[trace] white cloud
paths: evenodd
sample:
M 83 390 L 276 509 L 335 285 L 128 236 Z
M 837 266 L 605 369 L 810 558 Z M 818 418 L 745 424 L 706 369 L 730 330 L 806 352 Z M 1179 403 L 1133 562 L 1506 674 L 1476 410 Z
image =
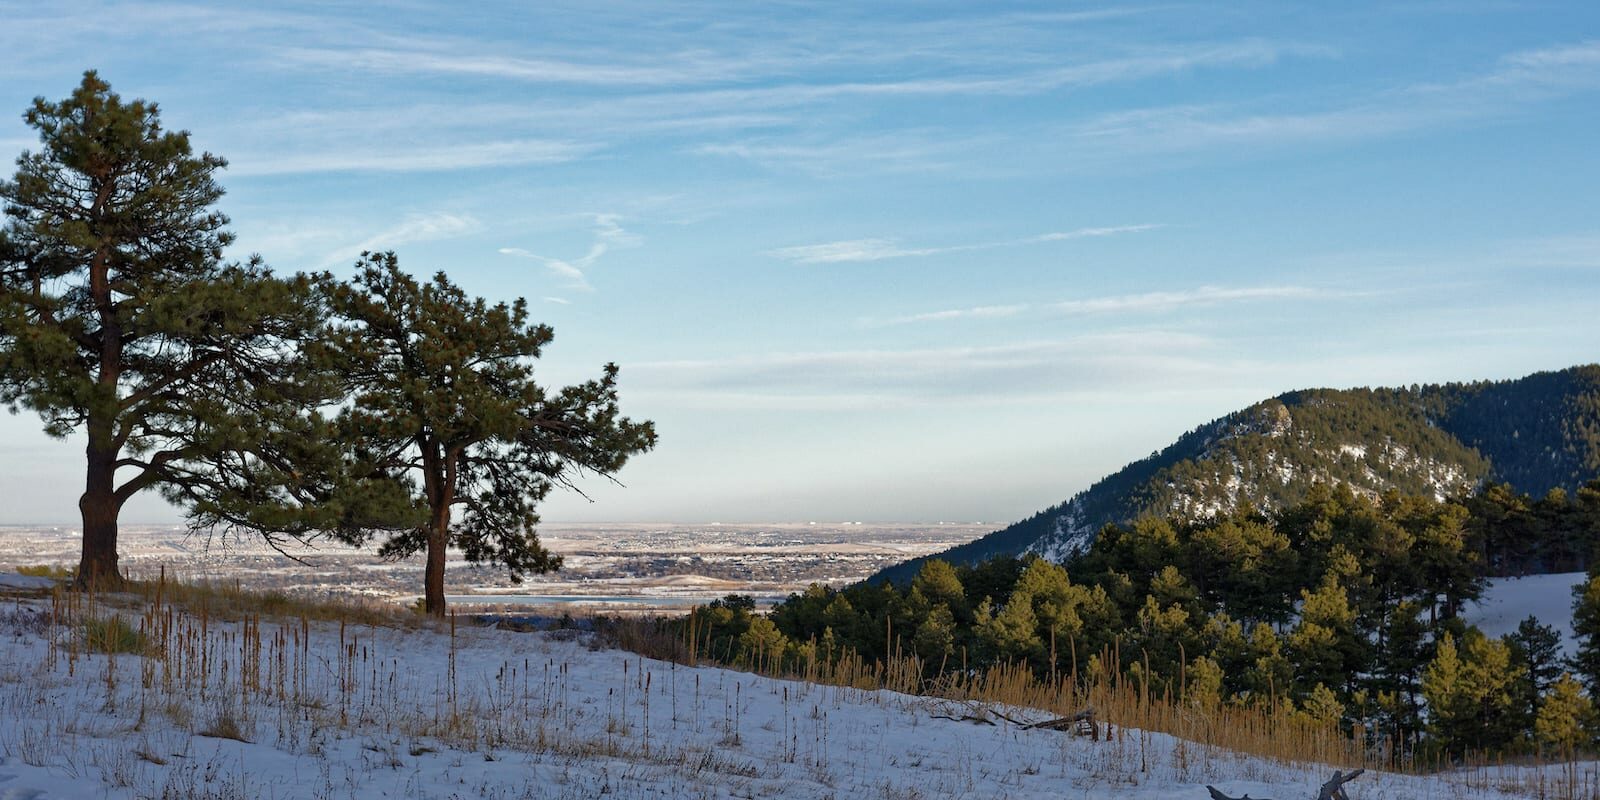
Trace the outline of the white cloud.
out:
M 339 149 L 285 153 L 249 152 L 230 158 L 229 176 L 263 176 L 306 173 L 353 172 L 412 172 L 443 171 L 498 166 L 519 166 L 560 163 L 579 159 L 593 152 L 597 145 L 571 142 L 530 139 L 479 143 L 441 142 L 434 145 L 402 148 L 374 147 L 367 141 L 354 142 Z
M 1082 238 L 1102 237 L 1153 230 L 1164 226 L 1157 224 L 1140 224 L 1119 226 L 1083 228 L 1071 231 L 1044 234 L 1027 240 L 1021 240 L 1017 243 L 1058 241 Z
M 1155 292 L 1059 302 L 1050 307 L 1057 311 L 1074 314 L 1115 313 L 1144 313 L 1169 311 L 1184 307 L 1211 305 L 1230 302 L 1253 301 L 1280 299 L 1305 299 L 1330 295 L 1327 291 L 1307 287 L 1293 286 L 1230 288 L 1204 286 L 1192 290 L 1169 292 Z
M 841 241 L 812 245 L 786 247 L 769 251 L 769 255 L 796 263 L 805 264 L 850 262 L 863 262 L 922 255 L 929 255 L 945 251 L 949 248 L 933 248 L 909 249 L 899 246 L 894 239 L 873 238 Z
M 660 86 L 728 79 L 741 73 L 736 64 L 707 64 L 685 60 L 665 59 L 658 65 L 629 66 L 612 63 L 590 63 L 465 52 L 433 52 L 410 47 L 404 49 L 384 48 L 337 49 L 285 48 L 278 51 L 282 58 L 294 64 L 315 68 L 400 74 L 428 74 L 496 78 L 538 83 L 613 86 Z M 471 43 L 471 47 L 482 47 L 481 43 Z
M 729 40 L 720 51 L 702 46 L 691 51 L 643 52 L 612 51 L 601 61 L 582 61 L 488 52 L 495 44 L 481 41 L 462 42 L 419 37 L 389 37 L 390 47 L 281 47 L 273 55 L 283 63 L 323 70 L 484 78 L 533 83 L 645 88 L 686 87 L 791 76 L 816 63 L 816 48 L 764 38 L 760 49 Z M 887 61 L 929 59 L 970 72 L 934 77 L 894 80 L 792 82 L 758 88 L 716 90 L 736 105 L 805 105 L 844 96 L 979 94 L 1030 94 L 1173 74 L 1210 66 L 1267 66 L 1286 56 L 1330 57 L 1329 47 L 1253 39 L 1143 49 L 1131 55 L 1094 59 L 1046 69 L 1021 69 L 997 48 L 981 59 L 953 32 L 929 53 L 927 39 L 921 40 L 917 49 L 902 50 L 887 42 L 854 50 L 837 41 L 828 53 L 831 60 L 861 67 L 857 72 L 871 73 L 870 65 Z
M 1223 288 L 1205 286 L 1190 290 L 1169 292 L 1156 292 L 1067 301 L 1044 305 L 1030 304 L 992 305 L 934 311 L 886 318 L 864 318 L 859 323 L 866 327 L 883 327 L 910 324 L 976 319 L 992 319 L 1007 318 L 1038 311 L 1078 314 L 1152 313 L 1172 311 L 1182 308 L 1216 305 L 1224 303 L 1356 296 L 1352 293 L 1297 286 Z
M 542 301 L 554 304 L 565 305 L 570 305 L 571 301 L 564 298 L 551 296 L 542 297 Z
M 753 406 L 766 405 L 759 398 L 791 406 L 835 406 L 841 397 L 863 407 L 936 404 L 1038 397 L 1136 387 L 1149 388 L 1233 371 L 1237 362 L 1209 338 L 1179 331 L 1135 330 L 1003 345 L 920 349 L 774 353 L 724 359 L 641 362 L 628 365 L 629 381 L 638 391 L 696 406 L 717 402 L 716 397 L 723 394 L 749 399 Z
M 1501 60 L 1508 66 L 1519 69 L 1543 70 L 1552 69 L 1564 70 L 1569 67 L 1578 66 L 1600 66 L 1600 40 L 1589 40 L 1576 44 L 1562 45 L 1510 54 Z
M 965 319 L 989 319 L 1011 317 L 1028 311 L 1032 306 L 1026 304 L 1015 304 L 1011 305 L 999 305 L 981 306 L 962 309 L 952 309 L 893 317 L 881 320 L 872 318 L 862 319 L 862 324 L 869 327 L 880 327 L 927 322 L 938 322 Z
M 999 241 L 938 247 L 909 248 L 901 246 L 896 239 L 882 238 L 859 239 L 781 248 L 767 251 L 770 256 L 800 264 L 862 262 L 1019 246 L 1023 245 L 1148 231 L 1163 227 L 1157 223 L 1108 227 L 1086 228 Z
M 793 170 L 826 177 L 852 176 L 868 169 L 879 173 L 927 172 L 945 168 L 957 152 L 973 149 L 977 140 L 953 136 L 949 131 L 899 130 L 889 134 L 854 135 L 841 139 L 829 139 L 810 136 L 802 140 L 767 137 L 734 142 L 704 144 L 689 149 L 692 154 L 743 159 L 769 168 Z
M 1490 119 L 1516 113 L 1531 104 L 1600 88 L 1600 40 L 1511 53 L 1486 72 L 1451 82 L 1414 84 L 1381 92 L 1339 106 L 1295 111 L 1253 111 L 1242 107 L 1187 104 L 1111 112 L 1064 127 L 1062 140 L 1070 143 L 1071 153 L 1084 164 L 1103 163 L 1109 156 L 1192 151 L 1231 146 L 1270 146 L 1306 142 L 1344 142 L 1386 137 L 1475 120 Z
M 588 292 L 595 290 L 587 276 L 588 271 L 613 247 L 636 247 L 641 241 L 639 237 L 623 228 L 619 223 L 623 216 L 612 213 L 596 213 L 585 215 L 591 221 L 591 232 L 594 240 L 585 254 L 577 259 L 565 260 L 541 255 L 521 247 L 503 247 L 496 251 L 501 254 L 534 260 L 543 264 L 550 272 L 563 280 L 565 288 Z M 565 303 L 569 302 L 560 298 L 544 298 L 552 302 Z
M 551 273 L 565 280 L 563 287 L 581 291 L 593 291 L 593 287 L 588 281 L 584 271 L 605 252 L 605 245 L 597 242 L 585 256 L 574 261 L 568 261 L 539 255 L 522 248 L 500 248 L 497 253 L 534 260 L 544 264 Z
M 323 268 L 351 261 L 362 252 L 388 250 L 410 243 L 455 238 L 481 232 L 484 228 L 482 223 L 470 215 L 444 212 L 429 214 L 416 214 L 408 216 L 398 224 L 374 234 L 355 244 L 340 248 L 328 254 L 319 265 Z

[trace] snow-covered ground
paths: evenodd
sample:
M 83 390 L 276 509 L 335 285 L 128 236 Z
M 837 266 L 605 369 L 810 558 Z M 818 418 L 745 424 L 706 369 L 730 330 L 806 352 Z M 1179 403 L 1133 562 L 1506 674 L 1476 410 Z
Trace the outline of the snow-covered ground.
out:
M 394 798 L 945 798 L 1206 798 L 1205 784 L 1256 797 L 1309 798 L 1333 770 L 1317 765 L 1287 765 L 1131 729 L 1104 743 L 1054 732 L 935 719 L 928 699 L 765 678 L 721 669 L 675 665 L 592 646 L 572 632 L 534 634 L 478 628 L 380 627 L 264 620 L 256 628 L 134 607 L 93 609 L 87 616 L 166 628 L 167 657 L 89 655 L 81 649 L 82 626 L 53 624 L 47 599 L 5 598 L 0 610 L 0 798 Z M 1348 786 L 1354 798 L 1505 798 L 1504 782 L 1478 775 L 1446 778 L 1369 774 Z
M 1491 581 L 1480 600 L 1463 608 L 1463 617 L 1469 624 L 1478 626 L 1487 636 L 1496 637 L 1514 632 L 1524 619 L 1532 615 L 1542 624 L 1554 627 L 1561 635 L 1564 655 L 1570 656 L 1575 653 L 1575 639 L 1572 626 L 1573 589 L 1587 579 L 1584 572 L 1495 579 Z

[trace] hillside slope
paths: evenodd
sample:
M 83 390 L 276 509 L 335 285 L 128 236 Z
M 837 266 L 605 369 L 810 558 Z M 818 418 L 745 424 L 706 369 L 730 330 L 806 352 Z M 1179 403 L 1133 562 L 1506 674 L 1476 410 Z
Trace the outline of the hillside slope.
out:
M 1196 428 L 1163 450 L 1132 463 L 1062 503 L 973 542 L 886 569 L 871 580 L 909 580 L 928 557 L 970 564 L 995 556 L 1034 552 L 1060 562 L 1084 550 L 1101 527 L 1150 514 L 1199 519 L 1248 503 L 1269 510 L 1300 500 L 1315 483 L 1341 483 L 1368 495 L 1390 490 L 1443 497 L 1466 491 L 1487 480 L 1511 484 L 1518 491 L 1538 495 L 1558 486 L 1569 491 L 1600 474 L 1600 365 L 1588 365 L 1506 381 L 1347 390 L 1315 389 L 1285 393 Z
M 901 798 L 1028 798 L 1099 797 L 1150 800 L 1205 797 L 1207 783 L 1236 796 L 1310 797 L 1334 767 L 1270 760 L 1117 723 L 1118 736 L 1102 742 L 1050 730 L 958 721 L 937 701 L 888 692 L 834 687 L 645 659 L 569 630 L 538 634 L 395 619 L 386 626 L 251 615 L 236 623 L 174 607 L 151 608 L 132 595 L 117 598 L 116 612 L 146 623 L 148 652 L 109 656 L 87 648 L 79 632 L 111 610 L 0 593 L 0 709 L 0 798 L 205 798 L 219 800 L 274 797 L 562 799 Z M 1556 783 L 1531 769 L 1501 778 L 1485 774 L 1419 776 L 1370 771 L 1351 787 L 1365 797 L 1511 800 Z M 1574 767 L 1574 785 L 1591 786 L 1596 767 L 1590 762 Z M 1007 707 L 1018 718 L 1044 719 L 1047 713 Z M 0 586 L 31 585 L 0 573 Z

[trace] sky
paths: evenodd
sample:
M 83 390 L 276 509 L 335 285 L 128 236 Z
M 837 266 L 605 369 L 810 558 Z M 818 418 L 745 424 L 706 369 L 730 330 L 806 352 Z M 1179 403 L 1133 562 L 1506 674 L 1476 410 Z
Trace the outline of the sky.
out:
M 557 334 L 537 373 L 555 386 L 587 379 L 616 361 L 625 413 L 655 421 L 661 442 L 609 482 L 592 480 L 542 505 L 546 521 L 1007 521 L 1032 515 L 1209 420 L 1286 390 L 1508 378 L 1600 360 L 1600 6 L 1589 2 L 734 3 L 87 3 L 0 2 L 0 157 L 9 160 L 37 141 L 20 117 L 34 96 L 62 99 L 91 67 L 124 96 L 158 101 L 166 124 L 231 163 L 221 177 L 238 259 L 258 252 L 275 270 L 347 273 L 362 250 L 393 250 L 418 275 L 444 270 L 469 291 L 496 301 L 525 297 Z M 83 478 L 81 439 L 50 440 L 28 414 L 0 418 L 0 524 L 73 523 Z M 124 522 L 164 523 L 181 517 L 157 497 L 140 497 L 124 509 Z

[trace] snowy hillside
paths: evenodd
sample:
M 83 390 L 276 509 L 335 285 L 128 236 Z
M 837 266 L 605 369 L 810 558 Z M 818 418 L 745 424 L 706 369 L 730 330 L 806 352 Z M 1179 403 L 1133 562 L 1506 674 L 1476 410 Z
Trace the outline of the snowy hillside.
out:
M 1445 499 L 1488 482 L 1504 482 L 1537 498 L 1556 486 L 1570 493 L 1596 476 L 1593 465 L 1600 454 L 1600 386 L 1600 365 L 1590 365 L 1508 381 L 1433 385 L 1391 389 L 1307 390 L 1284 393 L 1197 427 L 1157 452 L 1132 462 L 1058 504 L 975 541 L 882 570 L 872 579 L 907 583 L 930 557 L 956 564 L 976 564 L 993 557 L 1032 553 L 1062 563 L 1085 551 L 1105 524 L 1122 524 L 1146 515 L 1192 520 L 1211 517 L 1245 505 L 1269 511 L 1299 502 L 1314 484 L 1343 485 L 1370 498 L 1390 489 L 1405 495 Z
M 1206 798 L 1205 784 L 1256 797 L 1311 797 L 1331 767 L 1281 764 L 1128 729 L 1101 743 L 1052 731 L 936 719 L 937 707 L 926 699 L 776 680 L 713 668 L 691 668 L 592 647 L 572 632 L 534 634 L 478 628 L 375 627 L 295 620 L 226 622 L 119 600 L 79 612 L 86 620 L 119 617 L 169 643 L 164 657 L 92 654 L 83 648 L 84 625 L 52 623 L 49 599 L 6 599 L 0 609 L 0 796 L 9 800 L 57 798 L 461 797 L 518 798 L 811 798 L 1060 797 Z M 1368 773 L 1350 787 L 1359 798 L 1502 798 L 1508 782 L 1480 773 L 1446 779 Z
M 1491 581 L 1480 600 L 1465 607 L 1462 613 L 1467 622 L 1478 627 L 1488 636 L 1497 637 L 1514 632 L 1522 621 L 1532 615 L 1542 624 L 1554 627 L 1562 636 L 1563 655 L 1570 656 L 1575 653 L 1575 639 L 1572 625 L 1573 589 L 1586 579 L 1584 572 L 1495 579 Z

